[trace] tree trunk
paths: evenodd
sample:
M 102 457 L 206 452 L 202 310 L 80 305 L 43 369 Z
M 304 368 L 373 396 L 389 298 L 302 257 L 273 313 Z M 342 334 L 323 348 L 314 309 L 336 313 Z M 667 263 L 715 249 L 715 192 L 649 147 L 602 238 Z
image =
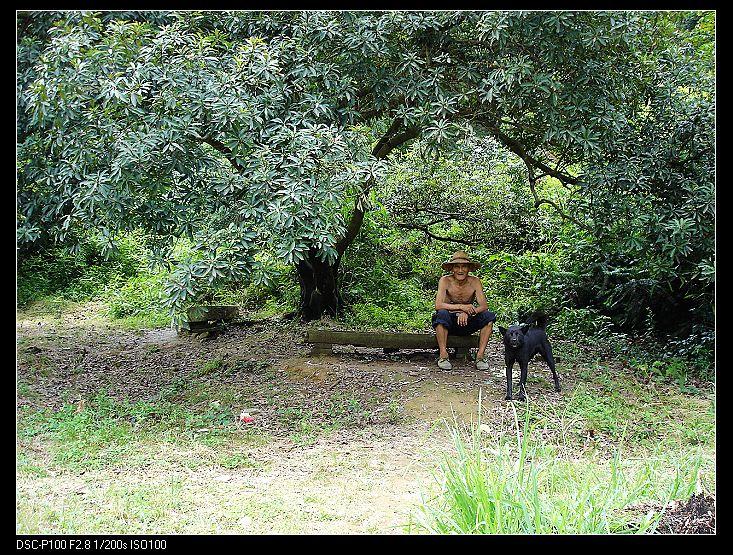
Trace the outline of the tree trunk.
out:
M 315 250 L 311 249 L 306 260 L 300 261 L 296 266 L 300 287 L 300 312 L 303 319 L 307 321 L 319 319 L 325 315 L 336 316 L 343 304 L 338 290 L 337 281 L 338 263 L 332 265 L 318 258 Z
M 344 236 L 337 243 L 336 247 L 339 257 L 334 265 L 317 258 L 315 249 L 311 249 L 306 260 L 299 262 L 296 266 L 300 287 L 300 304 L 299 311 L 303 319 L 307 321 L 319 319 L 325 315 L 335 316 L 344 304 L 338 288 L 338 269 L 341 256 L 356 237 L 363 223 L 364 211 L 359 202 L 357 194 L 357 200 Z M 372 155 L 379 159 L 385 158 L 394 148 L 416 137 L 419 132 L 416 127 L 404 128 L 402 120 L 398 118 L 392 124 L 386 133 L 377 143 L 372 151 Z M 362 187 L 361 195 L 366 195 L 373 184 L 373 179 L 369 179 Z

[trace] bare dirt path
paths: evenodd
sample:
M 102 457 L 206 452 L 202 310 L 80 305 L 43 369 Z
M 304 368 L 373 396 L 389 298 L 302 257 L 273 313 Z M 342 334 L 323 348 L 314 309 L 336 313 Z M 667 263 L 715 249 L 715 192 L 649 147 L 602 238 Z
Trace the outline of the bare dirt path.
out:
M 221 461 L 221 452 L 242 453 L 254 464 L 229 468 L 221 464 L 190 464 L 197 459 L 190 443 L 154 445 L 155 457 L 146 464 L 124 462 L 77 473 L 54 467 L 49 446 L 37 440 L 32 444 L 37 460 L 49 473 L 45 476 L 17 475 L 19 510 L 29 529 L 48 527 L 83 532 L 124 530 L 187 532 L 233 532 L 402 533 L 422 495 L 429 491 L 435 467 L 448 446 L 442 418 L 470 419 L 477 410 L 478 387 L 501 393 L 500 376 L 476 371 L 469 361 L 459 361 L 451 373 L 436 369 L 432 352 L 415 352 L 386 355 L 377 350 L 343 348 L 333 356 L 311 357 L 298 329 L 289 323 L 274 321 L 248 327 L 234 327 L 215 339 L 205 341 L 167 329 L 128 331 L 117 329 L 89 314 L 70 314 L 51 319 L 20 315 L 17 323 L 19 410 L 59 409 L 68 402 L 81 407 L 100 391 L 121 402 L 154 402 L 174 386 L 173 398 L 195 411 L 213 402 L 230 408 L 232 424 L 243 407 L 257 417 L 253 429 L 265 439 L 253 445 L 234 442 L 206 449 L 199 459 Z M 130 499 L 138 497 L 158 511 L 141 518 Z M 79 528 L 76 512 L 97 515 Z M 149 446 L 139 445 L 140 456 Z

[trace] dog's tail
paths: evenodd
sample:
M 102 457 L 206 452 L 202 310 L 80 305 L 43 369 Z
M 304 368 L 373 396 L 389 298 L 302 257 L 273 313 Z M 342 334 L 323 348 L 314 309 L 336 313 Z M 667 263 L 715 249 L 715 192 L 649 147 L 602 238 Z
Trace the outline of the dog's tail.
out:
M 528 319 L 525 320 L 525 323 L 530 324 L 534 324 L 535 327 L 541 329 L 546 329 L 547 323 L 547 317 L 544 312 L 539 311 L 535 311 L 530 315 Z

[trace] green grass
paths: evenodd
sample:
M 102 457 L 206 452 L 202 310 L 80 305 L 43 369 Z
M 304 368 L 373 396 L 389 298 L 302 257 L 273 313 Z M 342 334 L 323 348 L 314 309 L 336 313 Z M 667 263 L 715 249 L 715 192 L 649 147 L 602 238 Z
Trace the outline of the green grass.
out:
M 156 311 L 155 310 L 148 312 L 119 318 L 111 321 L 113 326 L 129 330 L 154 329 L 168 327 L 171 323 L 171 318 L 167 311 L 163 310 Z
M 626 438 L 626 452 L 636 455 L 660 448 L 669 453 L 686 451 L 700 446 L 709 454 L 715 451 L 715 406 L 711 390 L 694 394 L 682 392 L 674 384 L 647 382 L 617 363 L 611 364 L 596 362 L 575 372 L 578 381 L 564 389 L 560 400 L 546 403 L 540 395 L 532 407 L 530 420 L 545 436 L 552 437 L 568 449 L 580 450 L 586 454 L 595 451 L 606 454 L 611 446 Z M 572 372 L 559 367 L 561 376 Z M 537 380 L 545 379 L 541 375 Z
M 224 361 L 220 358 L 216 358 L 205 362 L 197 373 L 199 377 L 207 375 L 220 369 L 224 366 Z
M 403 408 L 397 401 L 393 400 L 388 403 L 387 408 L 388 421 L 393 424 L 401 423 L 405 418 L 405 412 Z
M 32 385 L 26 382 L 20 381 L 17 384 L 17 394 L 22 397 L 28 399 L 33 399 L 38 397 L 38 393 L 32 389 Z
M 185 533 L 191 534 L 256 533 L 272 533 L 273 528 L 283 533 L 304 533 L 308 531 L 310 515 L 288 501 L 285 495 L 273 494 L 261 499 L 242 489 L 241 485 L 224 482 L 215 482 L 202 486 L 189 479 L 186 473 L 176 473 L 170 476 L 160 475 L 152 480 L 126 478 L 120 481 L 97 483 L 86 482 L 75 492 L 65 496 L 62 502 L 48 502 L 46 498 L 29 497 L 21 500 L 16 507 L 16 529 L 17 533 L 136 534 Z M 46 496 L 50 493 L 43 485 L 37 491 L 39 495 Z M 244 520 L 249 519 L 251 530 L 245 527 Z
M 235 453 L 226 453 L 217 459 L 217 463 L 221 466 L 228 469 L 255 468 L 261 468 L 260 464 L 253 460 L 245 453 L 233 452 Z
M 31 453 L 26 447 L 35 439 L 43 440 L 52 467 L 64 472 L 76 472 L 114 467 L 120 465 L 143 465 L 161 442 L 182 445 L 194 444 L 213 449 L 224 449 L 225 454 L 213 455 L 214 451 L 205 456 L 208 462 L 230 468 L 254 467 L 245 453 L 227 451 L 235 440 L 255 445 L 262 433 L 255 430 L 242 430 L 236 419 L 242 407 L 250 406 L 254 390 L 212 382 L 198 382 L 192 385 L 182 378 L 169 383 L 153 400 L 132 402 L 116 400 L 102 392 L 80 404 L 65 403 L 59 410 L 19 408 L 17 431 L 22 453 Z M 299 445 L 312 445 L 321 435 L 362 422 L 368 417 L 368 407 L 359 399 L 337 395 L 318 408 L 291 406 L 276 410 L 276 419 L 289 431 L 291 439 Z M 268 364 L 245 360 L 226 362 L 219 357 L 200 363 L 199 375 L 204 376 L 217 372 L 259 372 L 266 376 L 272 374 Z M 28 458 L 22 458 L 18 463 L 22 472 L 33 474 L 35 462 Z M 287 387 L 280 393 L 289 396 Z
M 33 455 L 33 453 L 28 453 L 21 450 L 16 451 L 16 472 L 24 476 L 40 477 L 42 478 L 48 476 L 48 472 L 43 463 L 38 457 Z
M 50 505 L 30 500 L 19 505 L 16 512 L 16 530 L 21 533 L 107 533 L 127 534 L 133 531 L 139 533 L 156 533 L 161 521 L 169 520 L 171 512 L 185 510 L 185 500 L 181 494 L 183 484 L 180 478 L 174 477 L 164 483 L 112 484 L 100 491 L 93 488 L 84 495 L 70 495 L 62 505 Z
M 23 455 L 18 461 L 18 465 L 32 474 L 34 463 L 22 447 L 37 437 L 47 443 L 51 463 L 60 470 L 73 472 L 111 467 L 121 464 L 145 464 L 158 441 L 176 444 L 197 444 L 211 447 L 230 443 L 233 438 L 247 438 L 253 434 L 242 435 L 237 426 L 233 409 L 220 401 L 214 399 L 219 391 L 209 391 L 197 405 L 181 404 L 168 396 L 176 389 L 171 389 L 154 401 L 141 401 L 133 403 L 115 400 L 104 393 L 96 395 L 83 405 L 66 404 L 57 411 L 47 409 L 34 411 L 24 408 L 20 408 L 17 424 L 17 434 Z
M 700 485 L 700 471 L 703 461 L 702 453 L 694 450 L 673 456 L 657 453 L 653 456 L 629 458 L 623 456 L 624 437 L 617 445 L 615 455 L 609 459 L 594 460 L 562 456 L 559 446 L 537 440 L 529 408 L 521 426 L 515 410 L 515 438 L 508 434 L 498 439 L 488 438 L 483 433 L 480 419 L 465 430 L 456 423 L 449 427 L 455 453 L 444 458 L 436 474 L 437 492 L 420 506 L 407 527 L 434 533 L 540 534 L 544 533 L 575 534 L 640 533 L 652 532 L 661 516 L 660 510 L 635 511 L 635 506 L 662 507 L 671 499 L 688 499 Z

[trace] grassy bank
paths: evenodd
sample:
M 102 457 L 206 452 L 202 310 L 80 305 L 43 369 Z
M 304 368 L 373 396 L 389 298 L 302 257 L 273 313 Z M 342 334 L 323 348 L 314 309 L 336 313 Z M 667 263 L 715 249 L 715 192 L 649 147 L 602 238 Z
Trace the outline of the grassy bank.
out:
M 690 449 L 672 449 L 665 443 L 647 449 L 641 454 L 637 443 L 628 455 L 625 451 L 627 437 L 623 432 L 612 456 L 607 459 L 576 451 L 557 439 L 546 441 L 529 405 L 513 409 L 515 435 L 507 434 L 497 438 L 490 427 L 478 420 L 467 427 L 454 422 L 449 427 L 453 450 L 444 458 L 435 474 L 436 483 L 431 496 L 424 501 L 411 524 L 417 530 L 433 533 L 526 534 L 577 534 L 650 533 L 655 531 L 670 501 L 688 499 L 696 492 L 714 492 L 714 462 L 711 452 L 703 446 Z M 701 443 L 708 444 L 710 436 L 701 436 Z

